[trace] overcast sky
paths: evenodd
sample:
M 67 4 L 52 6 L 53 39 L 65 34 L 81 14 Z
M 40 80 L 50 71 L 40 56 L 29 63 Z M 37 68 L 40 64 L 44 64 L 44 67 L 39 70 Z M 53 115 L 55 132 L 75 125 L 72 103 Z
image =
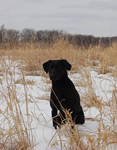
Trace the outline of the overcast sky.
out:
M 21 30 L 24 28 L 29 28 L 37 30 L 61 30 L 68 33 L 77 34 L 82 34 L 98 36 L 117 36 L 117 0 L 0 0 L 0 26 L 4 24 L 6 28 L 9 28 Z

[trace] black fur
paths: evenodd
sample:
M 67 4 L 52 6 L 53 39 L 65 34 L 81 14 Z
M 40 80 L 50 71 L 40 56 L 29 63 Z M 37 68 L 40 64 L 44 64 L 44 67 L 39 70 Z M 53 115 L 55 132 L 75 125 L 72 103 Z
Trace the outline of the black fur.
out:
M 44 63 L 43 66 L 44 69 L 46 73 L 49 73 L 50 80 L 52 80 L 52 87 L 50 101 L 50 105 L 52 109 L 53 126 L 56 128 L 63 123 L 66 118 L 65 116 L 64 109 L 70 110 L 72 118 L 72 119 L 75 123 L 76 124 L 83 124 L 85 121 L 84 113 L 82 108 L 80 104 L 80 97 L 77 91 L 76 90 L 74 85 L 70 79 L 68 78 L 67 71 L 71 69 L 71 64 L 69 64 L 66 60 L 62 59 L 63 60 L 50 60 Z

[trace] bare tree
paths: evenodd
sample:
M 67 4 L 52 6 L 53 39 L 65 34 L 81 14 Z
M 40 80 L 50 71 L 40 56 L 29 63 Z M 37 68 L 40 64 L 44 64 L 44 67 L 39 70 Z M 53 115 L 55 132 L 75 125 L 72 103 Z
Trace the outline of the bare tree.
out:
M 21 35 L 21 41 L 25 43 L 35 42 L 37 39 L 36 35 L 36 31 L 31 29 L 24 29 L 21 33 L 20 37 Z

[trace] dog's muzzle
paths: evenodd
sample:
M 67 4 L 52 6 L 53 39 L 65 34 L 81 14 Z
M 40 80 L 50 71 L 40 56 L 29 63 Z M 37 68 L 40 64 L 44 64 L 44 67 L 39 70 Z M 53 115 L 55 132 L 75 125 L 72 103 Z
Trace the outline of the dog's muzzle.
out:
M 55 75 L 54 74 L 50 74 L 50 80 L 51 80 L 55 81 L 56 79 Z

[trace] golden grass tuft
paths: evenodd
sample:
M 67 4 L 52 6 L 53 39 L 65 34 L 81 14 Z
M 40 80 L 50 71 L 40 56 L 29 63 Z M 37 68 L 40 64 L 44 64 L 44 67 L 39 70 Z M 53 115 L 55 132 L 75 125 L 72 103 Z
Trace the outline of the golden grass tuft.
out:
M 35 81 L 33 80 L 32 80 L 27 79 L 24 83 L 22 77 L 21 79 L 17 79 L 15 82 L 15 84 L 21 84 L 26 85 L 24 84 L 31 85 L 35 85 Z

